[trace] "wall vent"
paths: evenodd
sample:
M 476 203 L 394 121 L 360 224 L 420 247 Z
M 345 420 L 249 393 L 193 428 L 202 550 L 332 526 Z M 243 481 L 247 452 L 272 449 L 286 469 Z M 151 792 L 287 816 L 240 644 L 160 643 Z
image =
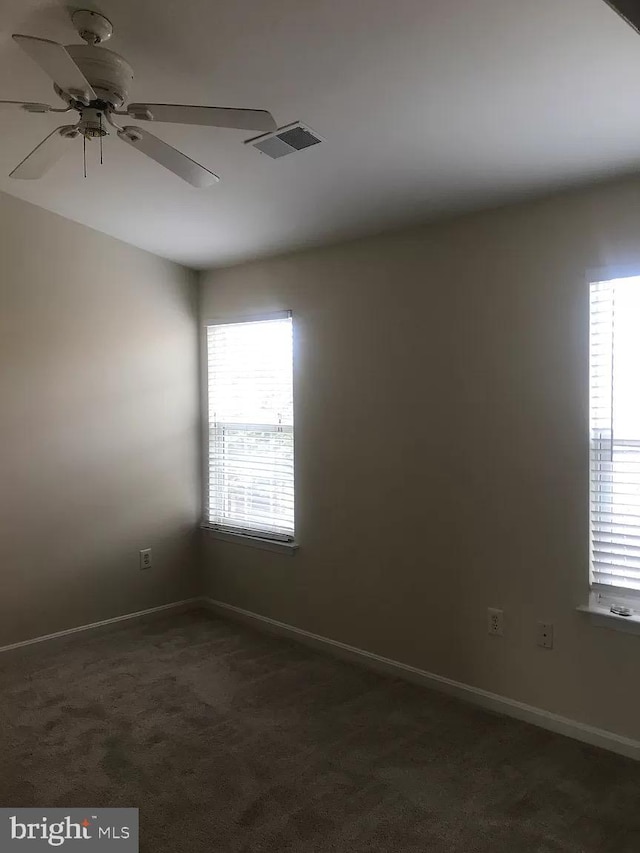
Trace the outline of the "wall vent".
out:
M 277 159 L 315 145 L 323 141 L 315 132 L 300 122 L 296 122 L 280 128 L 274 132 L 266 134 L 247 140 L 245 144 L 249 144 L 273 159 Z

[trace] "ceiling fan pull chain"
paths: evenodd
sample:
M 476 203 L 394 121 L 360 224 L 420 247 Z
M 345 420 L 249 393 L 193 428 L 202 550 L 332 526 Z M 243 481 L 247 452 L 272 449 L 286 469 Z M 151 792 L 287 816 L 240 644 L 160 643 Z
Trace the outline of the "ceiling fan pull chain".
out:
M 84 178 L 86 179 L 87 175 L 86 162 L 86 136 L 83 135 L 83 160 Z
M 100 164 L 103 165 L 103 130 L 102 113 L 100 113 Z

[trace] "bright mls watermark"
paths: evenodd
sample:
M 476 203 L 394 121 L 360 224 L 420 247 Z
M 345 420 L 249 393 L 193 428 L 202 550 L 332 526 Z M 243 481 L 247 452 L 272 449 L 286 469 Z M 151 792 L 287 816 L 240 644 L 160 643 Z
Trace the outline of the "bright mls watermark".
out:
M 138 809 L 130 808 L 75 809 L 0 808 L 0 853 L 26 853 L 49 850 L 53 848 L 88 853 L 99 850 L 103 853 L 138 853 Z

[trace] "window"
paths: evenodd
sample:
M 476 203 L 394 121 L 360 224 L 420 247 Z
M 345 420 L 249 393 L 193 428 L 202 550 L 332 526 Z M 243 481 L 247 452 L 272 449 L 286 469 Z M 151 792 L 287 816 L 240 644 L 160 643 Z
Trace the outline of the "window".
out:
M 292 541 L 294 532 L 294 458 L 292 364 L 292 319 L 289 313 L 259 320 L 207 325 L 208 417 L 206 511 L 205 523 L 218 529 L 255 536 Z
M 590 499 L 592 584 L 640 592 L 640 276 L 592 283 L 590 297 L 591 320 L 590 329 L 590 434 L 591 478 Z

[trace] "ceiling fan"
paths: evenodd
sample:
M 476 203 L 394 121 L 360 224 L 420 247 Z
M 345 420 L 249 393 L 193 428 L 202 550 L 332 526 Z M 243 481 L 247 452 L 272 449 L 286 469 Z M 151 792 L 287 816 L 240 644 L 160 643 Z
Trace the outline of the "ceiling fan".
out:
M 73 25 L 85 43 L 64 46 L 49 40 L 17 34 L 12 39 L 53 79 L 55 92 L 67 105 L 59 108 L 42 103 L 25 103 L 14 101 L 0 101 L 0 109 L 17 109 L 32 113 L 79 113 L 79 121 L 56 128 L 10 173 L 12 178 L 35 179 L 42 177 L 69 149 L 71 140 L 81 136 L 86 150 L 86 139 L 102 138 L 114 130 L 118 137 L 195 187 L 208 187 L 219 180 L 218 176 L 146 130 L 132 125 L 121 126 L 115 117 L 125 116 L 144 121 L 154 121 L 268 132 L 276 129 L 276 124 L 269 111 L 248 109 L 166 104 L 131 103 L 124 109 L 128 96 L 128 88 L 133 78 L 132 68 L 122 56 L 99 45 L 111 37 L 114 28 L 109 20 L 97 12 L 77 9 L 71 16 Z

